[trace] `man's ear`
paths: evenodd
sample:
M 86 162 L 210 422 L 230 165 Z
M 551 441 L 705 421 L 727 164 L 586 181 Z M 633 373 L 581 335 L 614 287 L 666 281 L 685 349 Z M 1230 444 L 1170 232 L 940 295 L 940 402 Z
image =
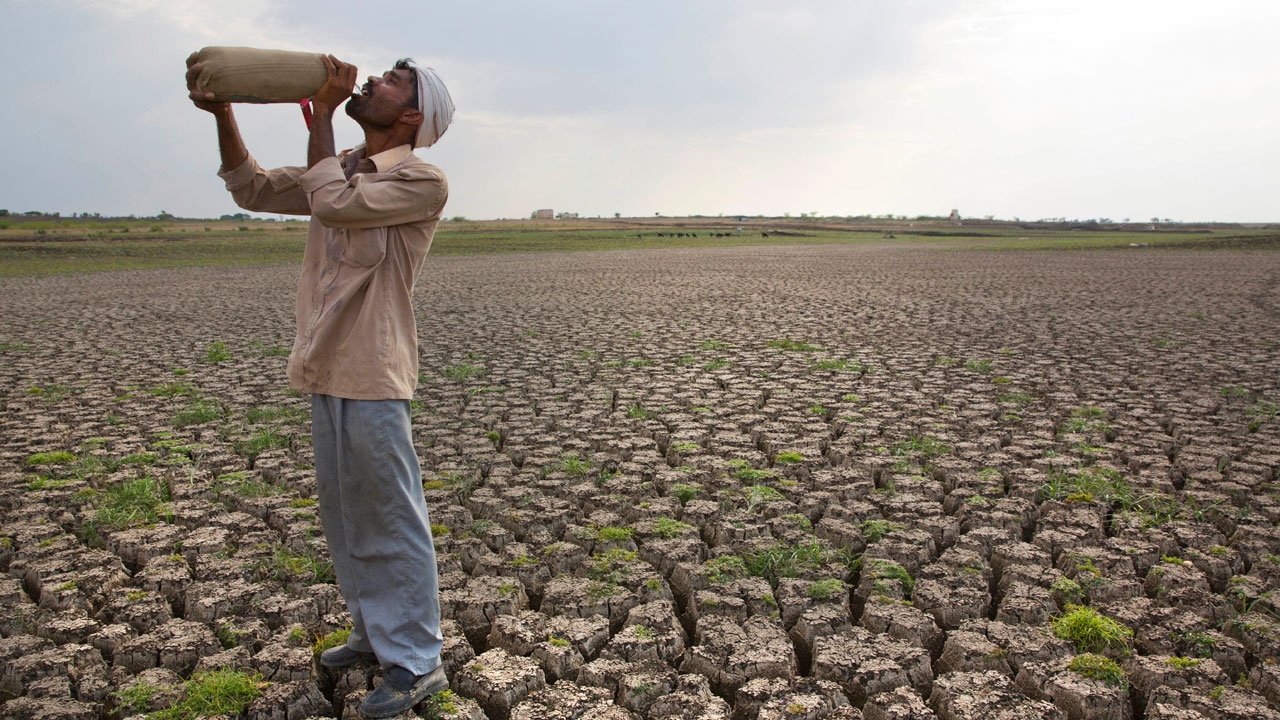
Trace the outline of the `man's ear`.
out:
M 417 127 L 423 122 L 424 116 L 422 112 L 414 109 L 404 108 L 399 117 L 399 122 Z

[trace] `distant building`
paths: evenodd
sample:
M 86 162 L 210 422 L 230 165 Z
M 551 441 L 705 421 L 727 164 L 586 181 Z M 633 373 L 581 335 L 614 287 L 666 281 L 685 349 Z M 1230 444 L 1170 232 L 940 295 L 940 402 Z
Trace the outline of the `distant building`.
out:
M 579 214 L 575 212 L 561 212 L 558 217 L 561 219 L 579 219 Z
M 534 219 L 554 219 L 554 213 L 553 209 L 537 209 L 533 215 Z
M 952 209 L 949 218 L 950 222 L 959 224 L 961 220 L 958 209 Z

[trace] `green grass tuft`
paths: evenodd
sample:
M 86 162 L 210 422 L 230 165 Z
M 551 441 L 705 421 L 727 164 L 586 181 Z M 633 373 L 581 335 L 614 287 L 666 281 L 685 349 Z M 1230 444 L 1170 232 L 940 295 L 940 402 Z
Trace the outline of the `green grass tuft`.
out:
M 1092 653 L 1086 653 L 1075 656 L 1069 663 L 1068 669 L 1088 679 L 1099 680 L 1110 686 L 1121 686 L 1124 682 L 1124 671 L 1115 661 L 1105 656 Z
M 1055 636 L 1072 641 L 1081 652 L 1090 653 L 1112 650 L 1127 653 L 1130 641 L 1134 635 L 1132 630 L 1101 614 L 1092 608 L 1078 605 L 1068 605 L 1065 612 L 1052 620 L 1052 629 Z
M 181 698 L 177 704 L 149 715 L 147 720 L 187 720 L 218 715 L 236 716 L 244 712 L 262 693 L 264 686 L 261 675 L 233 669 L 222 669 L 214 671 L 197 673 L 184 683 Z

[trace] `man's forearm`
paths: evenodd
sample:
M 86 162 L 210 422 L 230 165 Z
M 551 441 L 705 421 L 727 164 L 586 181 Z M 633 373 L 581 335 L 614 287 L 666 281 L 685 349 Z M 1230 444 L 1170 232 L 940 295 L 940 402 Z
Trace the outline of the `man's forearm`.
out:
M 321 109 L 314 114 L 309 138 L 307 164 L 308 168 L 313 167 L 321 161 L 328 158 L 336 156 L 334 135 L 332 121 L 332 112 Z
M 222 167 L 224 171 L 230 171 L 244 163 L 248 156 L 248 152 L 244 143 L 233 114 L 229 104 L 224 111 L 215 113 Z

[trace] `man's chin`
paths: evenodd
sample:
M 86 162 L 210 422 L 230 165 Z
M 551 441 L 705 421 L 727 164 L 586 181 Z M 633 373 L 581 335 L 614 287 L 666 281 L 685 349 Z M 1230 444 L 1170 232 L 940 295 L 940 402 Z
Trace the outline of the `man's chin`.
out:
M 345 111 L 348 116 L 354 119 L 358 119 L 365 103 L 366 98 L 359 95 L 352 95 L 345 104 Z

